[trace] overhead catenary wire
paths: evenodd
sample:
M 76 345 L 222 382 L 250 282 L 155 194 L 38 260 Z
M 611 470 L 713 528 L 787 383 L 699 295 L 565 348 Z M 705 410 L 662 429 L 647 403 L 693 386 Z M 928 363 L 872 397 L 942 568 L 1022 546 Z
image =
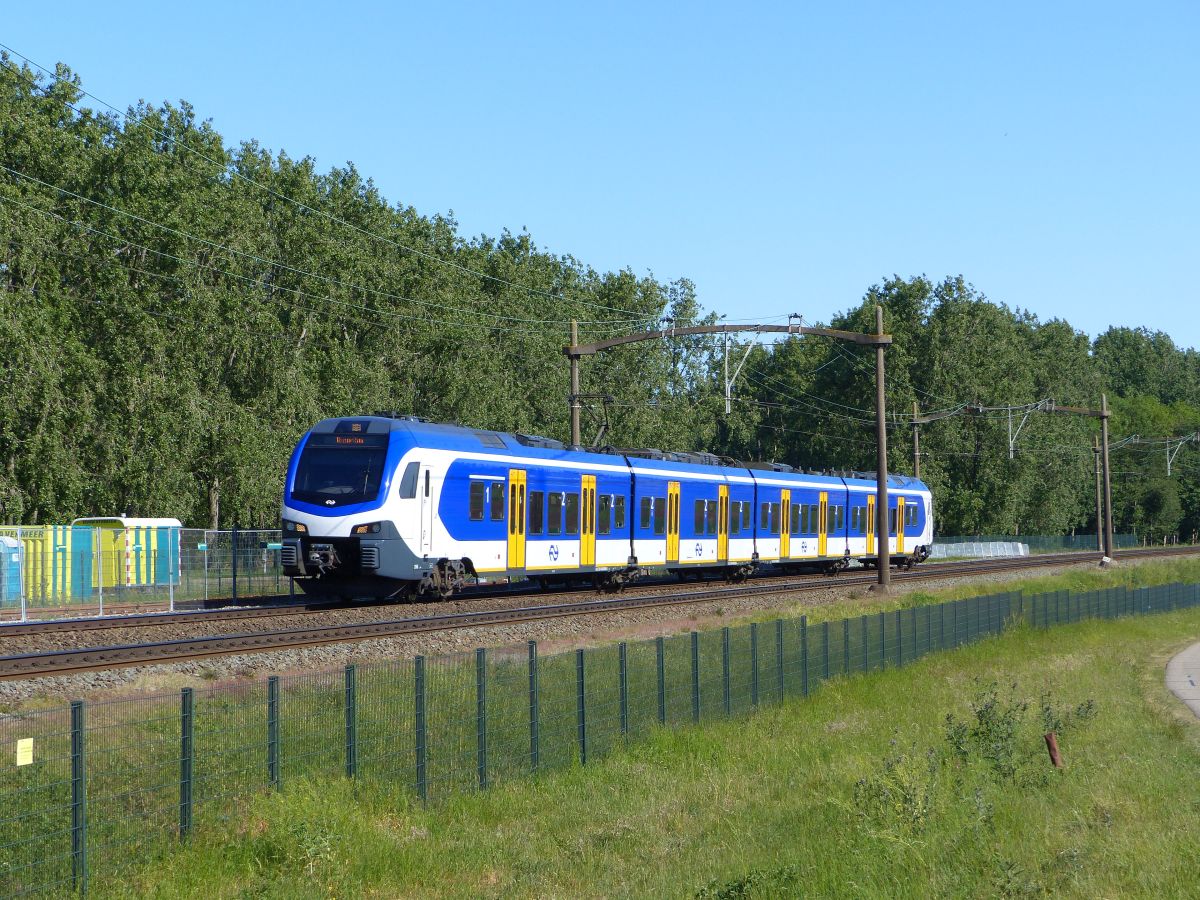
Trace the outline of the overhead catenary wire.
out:
M 73 89 L 86 96 L 137 126 L 146 128 L 161 139 L 199 157 L 227 174 L 298 208 L 349 229 L 363 236 L 417 256 L 432 263 L 445 266 L 480 279 L 508 286 L 527 293 L 561 302 L 574 302 L 590 308 L 619 313 L 633 324 L 644 320 L 628 310 L 580 298 L 567 298 L 560 292 L 544 291 L 484 272 L 370 231 L 323 210 L 314 208 L 282 193 L 246 175 L 224 161 L 214 159 L 208 155 L 120 109 L 38 63 L 1 41 L 0 48 L 18 57 L 26 63 L 58 82 L 70 84 Z M 7 68 L 21 76 L 25 74 L 20 67 L 0 59 Z M 81 115 L 79 108 L 66 101 L 61 102 Z M 569 317 L 554 322 L 561 325 L 569 321 Z
M 143 250 L 158 257 L 168 259 L 183 265 L 217 274 L 282 294 L 286 293 L 356 310 L 397 320 L 422 322 L 466 328 L 477 327 L 477 323 L 459 320 L 444 319 L 422 315 L 412 315 L 386 310 L 368 310 L 363 306 L 339 300 L 331 296 L 317 294 L 268 282 L 264 279 L 231 272 L 131 241 L 120 235 L 114 235 L 81 222 L 68 219 L 56 213 L 38 208 L 0 195 L 0 203 L 12 204 L 46 216 L 56 218 L 71 226 L 111 240 L 119 241 L 131 248 Z M 519 333 L 541 336 L 544 332 L 508 327 L 506 333 Z M 316 309 L 302 305 L 301 310 L 317 313 Z M 270 295 L 269 300 L 279 303 L 283 301 Z
M 23 173 L 1 163 L 0 170 L 38 185 L 145 225 L 222 252 L 232 257 L 238 257 L 260 264 L 277 268 L 304 277 L 308 277 L 338 287 L 403 303 L 445 309 L 448 305 L 442 301 L 419 300 L 392 292 L 371 288 L 330 276 L 312 272 L 277 260 L 233 248 L 124 210 Z M 561 325 L 558 319 L 537 319 L 511 316 L 450 306 L 457 311 L 494 320 L 519 324 Z M 599 322 L 587 322 L 583 324 L 610 324 Z

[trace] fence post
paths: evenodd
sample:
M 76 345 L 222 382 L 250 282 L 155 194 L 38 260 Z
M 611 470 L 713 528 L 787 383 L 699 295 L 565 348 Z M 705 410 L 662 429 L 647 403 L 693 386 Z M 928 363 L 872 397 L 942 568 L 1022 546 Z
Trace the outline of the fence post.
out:
M 656 668 L 657 684 L 658 718 L 660 724 L 665 724 L 666 720 L 665 664 L 665 642 L 663 637 L 656 637 Z
M 280 787 L 280 746 L 279 723 L 279 681 L 278 676 L 270 676 L 268 680 L 267 739 L 268 773 L 270 786 L 276 789 Z
M 578 740 L 581 764 L 585 765 L 587 761 L 586 701 L 585 676 L 585 652 L 583 648 L 579 648 L 576 652 L 577 712 Z
M 897 667 L 902 667 L 904 663 L 903 651 L 902 628 L 902 610 L 896 609 L 896 641 Z
M 801 678 L 802 696 L 808 697 L 809 691 L 808 639 L 807 630 L 807 615 L 802 615 L 800 621 L 801 665 Z
M 722 689 L 723 705 L 726 716 L 730 716 L 732 711 L 731 704 L 730 661 L 730 628 L 725 626 L 722 630 Z
M 779 701 L 782 703 L 785 697 L 785 663 L 784 640 L 784 621 L 778 618 L 775 623 L 776 641 L 777 673 L 777 689 Z
M 193 816 L 194 719 L 193 688 L 182 688 L 181 693 L 181 710 L 180 783 L 179 820 L 179 836 L 182 841 L 187 838 L 192 828 Z
M 232 605 L 236 605 L 238 598 L 237 588 L 238 568 L 237 554 L 238 532 L 238 527 L 235 521 L 232 527 L 231 536 L 231 559 Z
M 865 674 L 869 667 L 868 632 L 867 616 L 865 614 L 860 617 L 860 634 L 862 649 L 863 665 L 862 670 Z
M 918 637 L 918 618 L 917 607 L 911 607 L 912 632 L 913 636 L 912 647 L 910 650 L 910 660 L 920 658 L 921 655 Z M 926 652 L 929 652 L 928 641 L 928 607 L 925 607 L 927 630 L 927 641 Z
M 486 648 L 478 648 L 476 652 L 477 722 L 477 760 L 478 782 L 480 789 L 486 789 L 488 785 L 487 770 L 487 671 Z
M 829 656 L 830 640 L 830 630 L 829 621 L 822 622 L 822 681 L 828 681 L 830 674 Z
M 944 601 L 938 605 L 939 607 L 939 637 L 938 650 L 945 649 L 946 644 L 945 637 L 945 614 L 946 604 Z
M 751 654 L 751 700 L 752 706 L 757 707 L 759 700 L 758 652 L 758 638 L 757 623 L 751 623 L 750 628 Z
M 621 642 L 618 647 L 619 679 L 619 706 L 621 735 L 629 735 L 628 685 L 628 671 L 627 648 L 626 642 Z
M 345 751 L 346 778 L 354 779 L 357 774 L 357 714 L 356 691 L 356 665 L 350 664 L 345 667 L 344 674 Z
M 692 700 L 693 722 L 700 722 L 700 668 L 699 633 L 694 631 L 691 634 L 691 657 L 692 679 Z
M 88 883 L 86 762 L 85 739 L 85 712 L 84 701 L 71 701 L 71 820 L 72 868 L 72 884 L 82 895 L 86 895 Z
M 845 617 L 842 621 L 843 625 L 842 631 L 843 647 L 843 674 L 848 675 L 850 671 L 850 651 L 849 646 L 850 632 L 849 619 Z
M 539 710 L 538 653 L 536 640 L 529 640 L 528 645 L 529 716 L 530 750 L 531 770 L 536 771 L 539 764 Z
M 19 584 L 20 622 L 27 622 L 27 587 L 25 575 L 25 553 L 21 527 L 19 525 L 16 530 L 16 538 L 18 546 L 18 565 L 21 575 Z M 102 576 L 99 582 L 102 586 Z
M 886 668 L 887 657 L 886 656 L 886 613 L 882 610 L 879 614 L 880 636 L 880 642 L 881 670 Z
M 417 655 L 414 660 L 414 722 L 416 785 L 418 795 L 422 802 L 427 802 L 426 755 L 426 704 L 425 659 L 424 655 Z
M 169 611 L 175 612 L 174 587 L 174 579 L 177 569 L 173 555 L 173 541 L 170 529 L 166 529 L 167 532 L 168 544 L 167 554 L 168 558 L 168 575 L 167 575 L 169 595 Z
M 951 645 L 953 649 L 959 647 L 958 632 L 958 613 L 959 601 L 950 601 L 952 612 L 952 634 Z

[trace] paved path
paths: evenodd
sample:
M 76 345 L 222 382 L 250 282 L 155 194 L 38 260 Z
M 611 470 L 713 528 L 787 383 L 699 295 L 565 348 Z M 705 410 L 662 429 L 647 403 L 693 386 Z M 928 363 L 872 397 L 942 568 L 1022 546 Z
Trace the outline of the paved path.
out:
M 1167 687 L 1182 700 L 1200 718 L 1200 643 L 1195 643 L 1171 659 L 1167 666 L 1165 679 Z

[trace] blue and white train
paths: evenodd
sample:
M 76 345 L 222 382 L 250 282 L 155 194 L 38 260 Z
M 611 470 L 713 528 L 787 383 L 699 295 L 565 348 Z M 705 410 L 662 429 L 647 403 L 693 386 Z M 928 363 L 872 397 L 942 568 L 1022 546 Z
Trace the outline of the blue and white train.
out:
M 303 437 L 293 453 L 287 474 L 282 513 L 284 569 L 307 593 L 348 598 L 399 598 L 416 593 L 448 596 L 475 578 L 593 583 L 614 589 L 656 567 L 680 575 L 720 575 L 741 580 L 763 563 L 786 570 L 815 569 L 836 572 L 855 560 L 869 566 L 878 562 L 874 480 L 801 474 L 785 466 L 724 464 L 711 454 L 573 450 L 554 440 L 426 422 L 416 418 L 366 416 L 324 419 Z M 910 566 L 927 558 L 932 542 L 932 498 L 928 487 L 913 478 L 889 478 L 890 547 L 894 564 Z

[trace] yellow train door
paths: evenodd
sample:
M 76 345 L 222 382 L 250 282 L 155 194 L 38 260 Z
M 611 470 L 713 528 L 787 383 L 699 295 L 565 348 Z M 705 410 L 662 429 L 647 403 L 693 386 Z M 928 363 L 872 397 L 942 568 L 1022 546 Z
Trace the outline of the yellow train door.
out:
M 905 553 L 904 531 L 905 498 L 898 495 L 897 502 L 897 514 L 896 518 L 897 542 L 896 549 L 898 553 Z
M 677 563 L 679 559 L 680 505 L 680 482 L 668 482 L 667 515 L 667 536 L 666 559 L 667 563 Z
M 875 551 L 876 511 L 876 499 L 875 495 L 869 495 L 867 501 L 866 545 L 866 552 L 867 556 L 874 555 Z
M 509 473 L 508 486 L 509 490 L 508 529 L 508 570 L 521 570 L 525 569 L 526 531 L 526 500 L 527 474 L 525 470 L 512 469 Z
M 581 540 L 580 561 L 580 566 L 594 566 L 596 549 L 595 517 L 596 509 L 596 475 L 583 475 L 582 480 L 582 496 L 580 536 Z
M 821 492 L 819 496 L 818 527 L 818 556 L 823 557 L 827 555 L 828 540 L 827 523 L 828 501 L 828 492 Z
M 787 560 L 790 556 L 790 525 L 791 521 L 790 510 L 790 490 L 784 489 L 781 494 L 781 524 L 780 547 L 780 560 Z
M 719 486 L 719 498 L 717 522 L 718 526 L 718 544 L 717 551 L 718 561 L 723 562 L 728 561 L 728 534 L 729 528 L 728 513 L 729 505 L 728 486 L 723 484 Z

